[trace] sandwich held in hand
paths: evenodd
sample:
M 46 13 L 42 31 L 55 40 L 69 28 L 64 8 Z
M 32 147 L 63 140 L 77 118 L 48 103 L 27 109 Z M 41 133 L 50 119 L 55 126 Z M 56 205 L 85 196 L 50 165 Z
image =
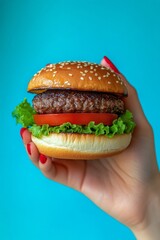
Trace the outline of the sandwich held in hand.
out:
M 15 117 L 17 122 L 28 128 L 32 135 L 32 140 L 37 147 L 40 153 L 50 157 L 66 159 L 93 159 L 104 158 L 120 152 L 128 147 L 130 143 L 132 135 L 135 125 L 131 111 L 125 109 L 125 105 L 123 99 L 127 97 L 127 89 L 120 76 L 109 68 L 94 63 L 74 61 L 68 61 L 55 64 L 48 64 L 35 75 L 28 84 L 28 92 L 36 94 L 33 99 L 33 107 L 28 103 L 26 99 L 14 109 L 11 116 Z

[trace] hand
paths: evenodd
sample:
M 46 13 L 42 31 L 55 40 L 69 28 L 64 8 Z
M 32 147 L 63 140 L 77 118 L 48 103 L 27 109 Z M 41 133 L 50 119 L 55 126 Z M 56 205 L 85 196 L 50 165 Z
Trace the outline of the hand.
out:
M 31 135 L 27 129 L 23 129 L 21 132 L 25 146 L 28 151 L 29 156 L 32 161 L 42 172 L 46 177 L 50 179 L 66 185 L 80 191 L 88 197 L 103 210 L 129 227 L 139 239 L 157 239 L 155 233 L 160 227 L 160 223 L 158 223 L 158 216 L 160 216 L 160 176 L 156 160 L 154 145 L 154 139 L 152 129 L 144 115 L 136 91 L 127 81 L 123 76 L 119 73 L 127 85 L 129 95 L 127 99 L 125 100 L 126 108 L 132 111 L 136 123 L 136 127 L 132 139 L 130 146 L 122 153 L 106 159 L 90 160 L 86 161 L 86 160 L 75 161 L 71 160 L 55 159 L 40 155 L 36 147 L 32 141 L 31 143 Z M 105 57 L 101 62 L 102 65 L 111 67 L 113 69 L 117 72 L 118 70 Z M 153 223 L 157 223 L 157 227 L 152 235 L 153 227 Z M 151 215 L 155 212 L 154 216 Z

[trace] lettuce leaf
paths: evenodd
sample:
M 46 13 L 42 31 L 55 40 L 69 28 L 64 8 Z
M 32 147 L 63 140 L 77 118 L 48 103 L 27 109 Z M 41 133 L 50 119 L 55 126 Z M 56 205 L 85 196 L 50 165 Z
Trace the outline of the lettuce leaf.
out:
M 68 122 L 63 124 L 59 126 L 55 126 L 53 127 L 46 124 L 45 124 L 41 126 L 34 123 L 33 114 L 37 113 L 36 112 L 28 102 L 27 102 L 26 98 L 20 105 L 18 105 L 12 113 L 12 116 L 16 118 L 16 122 L 22 124 L 23 127 L 28 127 L 30 132 L 36 137 L 40 138 L 44 135 L 47 136 L 51 133 L 70 133 L 91 134 L 95 134 L 96 136 L 103 135 L 107 136 L 111 138 L 115 135 L 120 135 L 126 133 L 132 133 L 136 125 L 133 119 L 133 117 L 132 113 L 128 110 L 117 119 L 112 122 L 114 123 L 110 126 L 107 126 L 102 123 L 96 124 L 92 121 L 87 125 L 80 125 L 72 124 Z
M 29 127 L 33 125 L 34 123 L 33 114 L 35 114 L 36 113 L 32 106 L 28 103 L 26 98 L 17 106 L 16 107 L 12 113 L 12 117 L 16 118 L 16 122 L 18 125 L 18 123 L 22 125 L 24 127 Z

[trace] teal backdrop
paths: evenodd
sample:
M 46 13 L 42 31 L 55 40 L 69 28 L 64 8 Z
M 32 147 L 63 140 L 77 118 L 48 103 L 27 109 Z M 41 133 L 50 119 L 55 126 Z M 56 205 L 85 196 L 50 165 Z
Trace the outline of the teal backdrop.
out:
M 47 179 L 32 165 L 27 156 L 19 134 L 20 126 L 16 125 L 10 114 L 14 108 L 25 96 L 31 101 L 33 95 L 26 92 L 27 83 L 33 75 L 37 71 L 47 63 L 53 63 L 65 60 L 85 60 L 99 63 L 104 54 L 112 59 L 120 70 L 137 89 L 144 111 L 154 130 L 157 155 L 160 164 L 160 149 L 159 145 L 160 133 L 159 112 L 160 80 L 160 0 L 122 0 L 106 1 L 84 0 L 79 1 L 66 0 L 26 0 L 5 0 L 0 0 L 0 27 L 1 31 L 0 44 L 0 103 L 1 113 L 0 121 L 1 125 L 0 156 L 0 240 L 7 240 L 98 240 L 135 240 L 129 229 L 102 211 L 89 200 L 78 192 Z

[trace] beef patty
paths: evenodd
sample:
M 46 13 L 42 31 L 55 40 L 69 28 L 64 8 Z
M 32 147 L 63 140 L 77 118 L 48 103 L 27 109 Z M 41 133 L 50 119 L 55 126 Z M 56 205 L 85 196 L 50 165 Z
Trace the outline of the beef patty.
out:
M 73 113 L 77 112 L 82 113 L 80 112 L 89 113 L 111 113 L 122 114 L 124 111 L 124 103 L 121 99 L 120 97 L 106 93 L 98 92 L 94 92 L 66 90 L 49 90 L 47 91 L 39 94 L 34 97 L 33 102 L 33 106 L 37 113 L 43 114 L 58 113 Z

